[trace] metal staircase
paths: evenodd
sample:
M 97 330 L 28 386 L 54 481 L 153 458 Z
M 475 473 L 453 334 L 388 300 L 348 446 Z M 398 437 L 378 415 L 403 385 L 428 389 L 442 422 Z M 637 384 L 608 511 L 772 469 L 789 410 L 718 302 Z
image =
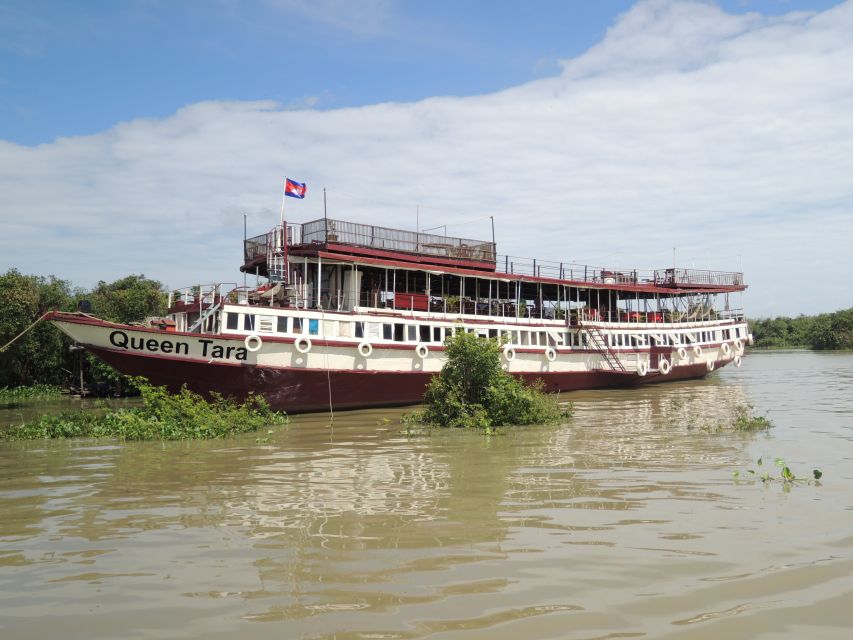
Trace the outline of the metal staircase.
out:
M 598 326 L 591 324 L 581 323 L 581 328 L 587 333 L 589 345 L 601 354 L 608 367 L 611 371 L 622 373 L 629 373 L 618 356 L 609 346 L 605 335 Z
M 222 304 L 223 299 L 220 297 L 218 300 L 202 313 L 198 319 L 187 331 L 191 333 L 197 330 L 201 331 L 201 327 L 203 327 L 206 320 L 211 316 L 218 311 Z
M 269 278 L 271 283 L 287 282 L 287 251 L 285 234 L 283 229 L 283 225 L 279 225 L 272 230 L 267 235 L 266 248 L 267 250 L 266 259 Z

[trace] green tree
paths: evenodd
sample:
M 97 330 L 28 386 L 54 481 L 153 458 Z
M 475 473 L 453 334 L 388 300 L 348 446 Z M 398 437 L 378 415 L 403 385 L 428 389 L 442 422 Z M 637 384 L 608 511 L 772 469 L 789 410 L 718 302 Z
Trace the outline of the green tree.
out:
M 0 354 L 0 387 L 26 386 L 38 383 L 59 385 L 66 381 L 71 367 L 70 341 L 50 323 L 41 322 Z M 66 310 L 73 308 L 75 294 L 67 281 L 51 276 L 46 277 L 23 275 L 13 268 L 0 277 L 0 346 L 4 345 L 29 326 L 48 310 Z
M 94 314 L 104 319 L 122 323 L 139 322 L 150 316 L 162 316 L 166 311 L 168 295 L 162 284 L 158 281 L 149 279 L 141 274 L 128 276 L 110 283 L 100 281 L 92 292 L 88 296 L 91 302 Z
M 811 348 L 819 350 L 853 349 L 853 308 L 822 315 L 815 317 L 808 335 Z

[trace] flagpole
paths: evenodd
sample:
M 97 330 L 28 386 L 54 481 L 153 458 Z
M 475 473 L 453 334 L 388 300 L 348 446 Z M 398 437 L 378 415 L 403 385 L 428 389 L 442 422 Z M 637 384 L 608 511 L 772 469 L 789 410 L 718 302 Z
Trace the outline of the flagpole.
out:
M 287 184 L 287 178 L 285 178 L 285 185 L 282 191 L 282 199 L 280 217 L 280 223 L 283 227 L 284 223 L 284 214 L 286 194 Z

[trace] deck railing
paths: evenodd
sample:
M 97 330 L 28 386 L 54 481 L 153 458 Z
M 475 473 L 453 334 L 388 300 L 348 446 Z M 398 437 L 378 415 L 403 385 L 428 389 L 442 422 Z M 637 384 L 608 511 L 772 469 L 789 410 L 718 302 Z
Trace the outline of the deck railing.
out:
M 739 272 L 730 272 L 706 270 L 673 268 L 653 270 L 619 269 L 550 261 L 504 255 L 499 255 L 496 264 L 497 270 L 509 274 L 548 278 L 578 282 L 609 284 L 648 284 L 662 286 L 735 286 L 743 285 L 743 274 Z
M 331 219 L 320 219 L 302 224 L 302 243 L 307 244 L 312 242 L 345 244 L 374 249 L 396 251 L 435 256 L 495 263 L 495 245 L 491 242 L 402 230 Z
M 483 262 L 494 264 L 496 271 L 509 274 L 590 283 L 652 285 L 666 287 L 710 287 L 743 285 L 743 274 L 739 272 L 676 268 L 658 269 L 620 269 L 495 254 L 495 243 L 355 223 L 333 219 L 320 219 L 302 224 L 287 224 L 288 245 L 320 243 L 335 243 L 380 250 L 399 251 L 416 254 Z M 266 233 L 246 240 L 244 246 L 245 262 L 267 255 L 267 244 L 273 233 Z

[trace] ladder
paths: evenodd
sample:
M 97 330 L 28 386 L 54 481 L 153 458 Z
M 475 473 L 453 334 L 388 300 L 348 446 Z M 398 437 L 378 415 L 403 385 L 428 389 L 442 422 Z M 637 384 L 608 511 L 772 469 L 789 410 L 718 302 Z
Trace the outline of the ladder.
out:
M 198 319 L 188 330 L 190 334 L 198 329 L 201 332 L 205 321 L 221 307 L 222 303 L 222 297 L 202 313 Z
M 610 348 L 607 342 L 606 337 L 598 326 L 591 324 L 581 323 L 581 327 L 589 335 L 589 344 L 595 348 L 603 357 L 607 365 L 610 370 L 622 373 L 628 373 L 628 372 L 621 360 Z
M 273 284 L 287 281 L 287 265 L 286 240 L 282 224 L 273 229 L 267 234 L 266 249 L 266 256 L 267 268 L 270 281 Z

